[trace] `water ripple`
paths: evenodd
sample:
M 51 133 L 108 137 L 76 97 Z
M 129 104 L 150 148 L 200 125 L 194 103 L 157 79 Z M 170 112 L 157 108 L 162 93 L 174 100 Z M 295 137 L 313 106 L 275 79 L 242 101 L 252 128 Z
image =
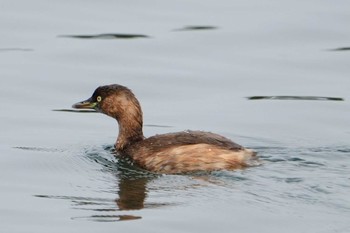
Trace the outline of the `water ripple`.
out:
M 349 157 L 349 148 L 345 146 L 331 147 L 298 148 L 280 147 L 265 147 L 253 148 L 258 151 L 263 164 L 258 167 L 254 167 L 242 170 L 228 171 L 203 172 L 184 175 L 160 175 L 151 173 L 135 166 L 130 160 L 118 157 L 112 145 L 103 145 L 99 146 L 87 146 L 79 151 L 66 149 L 63 158 L 72 167 L 65 170 L 66 175 L 78 180 L 72 180 L 76 188 L 84 191 L 89 196 L 53 195 L 40 194 L 35 196 L 40 198 L 59 199 L 70 201 L 73 209 L 87 211 L 85 216 L 73 216 L 72 219 L 104 222 L 137 219 L 143 219 L 142 209 L 169 208 L 180 205 L 205 205 L 212 200 L 227 202 L 238 201 L 251 206 L 259 206 L 267 211 L 273 211 L 273 206 L 278 205 L 286 208 L 290 205 L 306 206 L 315 204 L 329 208 L 334 211 L 338 210 L 349 211 L 350 206 L 346 201 L 348 194 L 344 190 L 349 188 L 350 175 L 348 175 L 349 165 L 345 162 Z M 51 152 L 63 151 L 62 149 L 27 147 L 16 147 L 26 151 Z M 138 211 L 135 215 L 124 211 Z M 62 166 L 67 163 L 60 163 L 55 166 Z M 107 195 L 107 199 L 102 197 Z
M 127 39 L 144 38 L 149 38 L 149 36 L 148 35 L 140 34 L 134 34 L 116 33 L 101 33 L 103 34 L 78 35 L 61 35 L 58 37 L 64 37 L 82 39 Z
M 218 29 L 218 27 L 217 26 L 201 25 L 193 25 L 189 26 L 185 26 L 182 28 L 172 30 L 175 31 L 190 31 L 207 30 L 211 30 Z
M 250 97 L 245 97 L 249 100 L 289 100 L 300 100 L 325 101 L 344 101 L 344 99 L 340 97 L 334 97 L 316 96 L 248 96 Z

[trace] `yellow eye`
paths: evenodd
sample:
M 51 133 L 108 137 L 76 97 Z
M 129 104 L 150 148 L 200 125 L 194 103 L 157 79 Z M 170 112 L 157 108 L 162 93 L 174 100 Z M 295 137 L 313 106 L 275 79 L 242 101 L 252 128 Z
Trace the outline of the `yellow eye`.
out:
M 99 96 L 97 98 L 97 102 L 101 102 L 102 98 L 103 97 Z

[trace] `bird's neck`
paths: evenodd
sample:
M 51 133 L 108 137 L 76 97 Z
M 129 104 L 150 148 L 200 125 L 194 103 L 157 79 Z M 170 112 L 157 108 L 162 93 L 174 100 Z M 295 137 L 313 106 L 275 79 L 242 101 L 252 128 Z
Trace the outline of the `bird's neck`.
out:
M 143 121 L 141 108 L 135 108 L 128 111 L 124 112 L 122 116 L 118 117 L 117 119 L 119 126 L 119 132 L 117 140 L 115 144 L 115 148 L 119 151 L 123 151 L 125 149 L 130 145 L 135 142 L 140 141 L 144 139 L 143 130 Z

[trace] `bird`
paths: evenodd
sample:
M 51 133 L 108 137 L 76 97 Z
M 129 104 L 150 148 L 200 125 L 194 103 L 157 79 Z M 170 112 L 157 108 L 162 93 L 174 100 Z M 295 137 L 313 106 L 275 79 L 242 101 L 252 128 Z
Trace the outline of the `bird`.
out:
M 92 109 L 96 111 L 107 115 L 113 118 L 118 122 L 119 130 L 118 136 L 114 146 L 118 156 L 130 158 L 132 163 L 143 169 L 153 173 L 166 174 L 175 174 L 205 171 L 229 170 L 242 169 L 251 166 L 258 159 L 255 151 L 246 148 L 221 135 L 209 132 L 188 130 L 179 132 L 162 134 L 157 135 L 146 138 L 143 133 L 143 113 L 140 104 L 138 100 L 130 89 L 122 85 L 116 84 L 98 86 L 89 99 L 74 104 L 71 108 L 80 109 Z

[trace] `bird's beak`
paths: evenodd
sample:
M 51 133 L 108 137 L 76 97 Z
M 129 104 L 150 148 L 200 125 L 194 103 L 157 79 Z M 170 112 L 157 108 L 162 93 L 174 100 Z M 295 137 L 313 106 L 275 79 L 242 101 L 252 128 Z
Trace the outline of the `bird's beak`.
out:
M 79 102 L 72 105 L 72 108 L 81 109 L 95 109 L 97 105 L 97 102 L 95 102 L 91 99 L 93 98 L 90 98 L 84 101 Z

